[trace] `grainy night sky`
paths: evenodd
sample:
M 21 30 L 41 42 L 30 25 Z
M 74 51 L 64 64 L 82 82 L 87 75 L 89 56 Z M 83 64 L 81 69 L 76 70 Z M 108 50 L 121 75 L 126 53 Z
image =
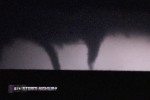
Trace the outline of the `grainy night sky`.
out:
M 52 64 L 45 49 L 38 45 L 41 44 L 48 43 L 48 38 L 52 45 L 54 45 L 58 55 L 60 61 L 61 69 L 78 70 L 89 70 L 87 61 L 88 57 L 88 49 L 86 43 L 92 41 L 101 40 L 102 35 L 105 35 L 105 30 L 109 33 L 113 32 L 118 33 L 112 29 L 117 29 L 121 30 L 124 28 L 122 33 L 125 34 L 126 29 L 132 30 L 131 34 L 133 34 L 135 29 L 139 29 L 142 30 L 139 34 L 144 34 L 143 30 L 149 32 L 144 36 L 139 36 L 136 34 L 128 38 L 123 35 L 119 35 L 113 36 L 109 35 L 105 38 L 97 55 L 96 60 L 94 64 L 94 70 L 150 70 L 150 65 L 149 61 L 150 57 L 150 42 L 148 37 L 149 33 L 150 26 L 150 15 L 147 11 L 149 6 L 145 3 L 141 4 L 142 3 L 128 2 L 115 2 L 111 1 L 107 2 L 102 0 L 101 2 L 82 2 L 76 1 L 69 1 L 41 2 L 34 1 L 29 2 L 21 1 L 20 2 L 10 1 L 1 1 L 0 5 L 1 13 L 0 22 L 1 20 L 0 29 L 0 50 L 4 49 L 3 50 L 3 60 L 0 64 L 0 68 L 13 69 L 53 69 Z M 3 47 L 3 46 L 8 43 L 10 38 L 18 38 L 13 44 Z M 53 44 L 59 44 L 60 46 L 62 41 L 64 43 L 62 48 Z M 78 42 L 80 39 L 85 41 Z M 24 39 L 18 39 L 20 38 L 26 38 Z M 36 41 L 40 44 L 36 44 Z M 101 12 L 99 13 L 93 13 L 96 12 Z M 79 40 L 75 42 L 75 40 Z M 113 11 L 120 11 L 116 12 Z

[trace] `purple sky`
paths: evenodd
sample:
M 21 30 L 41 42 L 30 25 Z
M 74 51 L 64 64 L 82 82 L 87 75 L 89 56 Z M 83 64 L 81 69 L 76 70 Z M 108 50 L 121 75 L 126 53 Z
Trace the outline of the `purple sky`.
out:
M 150 42 L 148 38 L 142 37 L 135 37 L 127 38 L 123 36 L 120 35 L 115 37 L 111 36 L 106 37 L 104 41 L 101 46 L 99 54 L 94 65 L 94 69 L 97 70 L 121 70 L 126 71 L 124 70 L 138 71 L 136 70 L 143 71 L 150 71 Z M 49 63 L 49 58 L 44 49 L 35 44 L 28 41 L 22 40 L 18 40 L 10 47 L 6 47 L 4 50 L 4 60 L 0 65 L 1 68 L 12 69 L 53 69 L 51 63 L 50 61 Z M 56 46 L 54 47 L 57 49 L 60 61 L 61 66 L 62 69 L 77 70 L 88 70 L 87 61 L 87 48 L 85 44 L 81 42 L 80 43 L 72 45 L 64 45 L 64 48 L 60 48 Z

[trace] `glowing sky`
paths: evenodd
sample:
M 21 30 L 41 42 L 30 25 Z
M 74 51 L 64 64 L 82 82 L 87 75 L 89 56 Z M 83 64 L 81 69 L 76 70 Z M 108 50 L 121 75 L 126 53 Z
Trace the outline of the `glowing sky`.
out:
M 104 41 L 101 46 L 99 54 L 94 65 L 94 69 L 97 70 L 132 70 L 137 71 L 135 70 L 146 71 L 150 71 L 150 42 L 148 38 L 142 37 L 135 37 L 127 38 L 123 36 L 120 35 L 115 37 L 111 36 L 106 37 Z M 5 48 L 4 51 L 3 57 L 4 61 L 0 63 L 0 68 L 13 69 L 53 69 L 53 68 L 50 61 L 48 56 L 44 50 L 44 49 L 37 45 L 29 41 L 21 40 L 17 40 L 10 48 L 10 46 Z M 67 70 L 88 70 L 87 59 L 87 48 L 85 44 L 81 42 L 82 43 L 70 45 L 64 45 L 64 49 L 56 46 L 55 47 L 58 52 L 61 68 Z

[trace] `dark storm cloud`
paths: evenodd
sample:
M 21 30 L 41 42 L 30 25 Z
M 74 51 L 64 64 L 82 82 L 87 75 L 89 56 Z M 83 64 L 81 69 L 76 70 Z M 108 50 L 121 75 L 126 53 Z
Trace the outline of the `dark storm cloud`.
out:
M 28 40 L 42 47 L 48 54 L 54 68 L 55 69 L 60 69 L 60 65 L 59 61 L 58 54 L 53 45 L 59 45 L 70 44 L 75 43 L 80 40 L 84 41 L 84 42 L 88 49 L 88 55 L 87 62 L 90 69 L 93 69 L 93 65 L 98 55 L 99 49 L 106 35 L 110 33 L 119 33 L 127 35 L 125 36 L 130 36 L 130 33 L 136 35 L 142 32 L 146 34 L 144 35 L 149 35 L 150 23 L 150 19 L 147 6 L 145 5 L 146 3 L 143 4 L 131 1 L 132 2 L 115 2 L 111 1 L 91 2 L 67 1 L 57 2 L 59 1 L 51 2 L 47 2 L 29 1 L 31 2 L 21 1 L 16 2 L 14 1 L 1 1 L 1 15 L 0 22 L 1 20 L 0 29 L 0 53 L 6 45 L 11 44 L 16 40 L 14 39 L 20 38 Z

